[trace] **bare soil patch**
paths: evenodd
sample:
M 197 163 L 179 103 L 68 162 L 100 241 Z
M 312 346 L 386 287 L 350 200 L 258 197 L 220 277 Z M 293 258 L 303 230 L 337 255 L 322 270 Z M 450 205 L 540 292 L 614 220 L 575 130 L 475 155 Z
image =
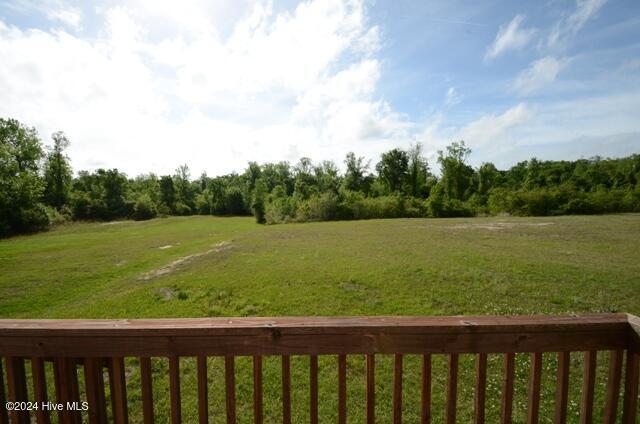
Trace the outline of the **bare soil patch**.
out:
M 186 265 L 195 259 L 200 257 L 214 253 L 219 253 L 232 247 L 231 241 L 223 241 L 214 245 L 213 245 L 211 249 L 179 258 L 160 268 L 145 273 L 139 278 L 146 281 L 147 281 L 173 272 L 182 266 Z

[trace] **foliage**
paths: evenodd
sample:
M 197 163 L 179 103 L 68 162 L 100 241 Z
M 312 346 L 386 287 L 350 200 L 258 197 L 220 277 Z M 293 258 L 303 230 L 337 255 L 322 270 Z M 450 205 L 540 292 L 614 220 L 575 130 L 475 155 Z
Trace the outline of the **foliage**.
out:
M 36 131 L 10 119 L 1 119 L 0 126 L 0 236 L 46 229 L 51 224 L 75 220 L 147 219 L 157 216 L 178 215 L 253 215 L 257 222 L 270 224 L 293 222 L 409 217 L 462 217 L 493 214 L 524 216 L 546 216 L 568 214 L 595 214 L 640 211 L 640 153 L 617 159 L 593 158 L 574 161 L 543 161 L 536 158 L 521 162 L 506 170 L 498 170 L 493 163 L 484 163 L 475 169 L 467 163 L 471 152 L 464 141 L 454 142 L 438 153 L 439 177 L 431 172 L 421 144 L 412 145 L 407 149 L 395 148 L 383 153 L 372 172 L 366 159 L 350 152 L 345 156 L 343 173 L 332 161 L 315 162 L 304 156 L 293 166 L 286 162 L 260 164 L 250 161 L 244 172 L 210 177 L 204 173 L 193 181 L 187 164 L 179 166 L 172 175 L 145 174 L 130 178 L 117 169 L 80 171 L 74 179 L 65 151 L 70 141 L 61 131 L 53 134 L 53 144 L 45 154 Z

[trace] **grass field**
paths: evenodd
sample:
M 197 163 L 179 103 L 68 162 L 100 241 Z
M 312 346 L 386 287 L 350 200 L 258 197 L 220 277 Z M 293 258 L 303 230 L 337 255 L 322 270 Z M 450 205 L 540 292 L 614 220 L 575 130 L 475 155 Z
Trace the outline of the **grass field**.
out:
M 139 222 L 72 224 L 45 233 L 0 241 L 0 318 L 104 318 L 303 315 L 413 315 L 570 313 L 622 311 L 640 315 L 640 214 L 585 217 L 434 219 L 406 219 L 257 226 L 251 218 L 184 217 Z M 364 393 L 364 359 L 355 357 L 349 362 L 349 412 L 352 422 L 361 422 Z M 327 423 L 335 417 L 336 358 L 323 358 L 321 365 L 321 415 Z M 307 358 L 293 358 L 292 368 L 294 387 L 294 423 L 307 421 Z M 276 357 L 265 361 L 265 422 L 279 421 L 279 384 Z M 408 357 L 405 366 L 405 422 L 417 422 L 419 359 Z M 251 421 L 251 373 L 248 357 L 238 362 L 239 422 Z M 377 378 L 380 422 L 388 422 L 391 399 L 391 358 L 381 358 Z M 468 422 L 472 409 L 472 357 L 461 358 L 460 419 Z M 223 422 L 222 361 L 217 358 L 211 360 L 211 407 L 215 422 Z M 501 357 L 490 357 L 488 422 L 494 422 L 498 412 Z M 183 360 L 185 423 L 195 418 L 194 362 Z M 526 402 L 527 355 L 518 355 L 515 422 L 522 421 Z M 439 422 L 443 412 L 444 358 L 437 358 L 434 367 L 434 422 Z M 579 407 L 580 355 L 573 355 L 570 422 L 575 419 Z M 139 404 L 136 363 L 128 363 L 132 408 Z M 163 416 L 167 407 L 165 379 L 158 377 L 156 411 Z M 553 409 L 553 386 L 547 383 L 543 397 L 543 411 Z M 545 381 L 552 383 L 555 360 L 552 355 L 545 357 Z M 598 388 L 603 390 L 605 355 L 599 358 Z M 166 372 L 166 361 L 154 360 L 154 370 Z M 601 407 L 601 392 L 595 401 Z

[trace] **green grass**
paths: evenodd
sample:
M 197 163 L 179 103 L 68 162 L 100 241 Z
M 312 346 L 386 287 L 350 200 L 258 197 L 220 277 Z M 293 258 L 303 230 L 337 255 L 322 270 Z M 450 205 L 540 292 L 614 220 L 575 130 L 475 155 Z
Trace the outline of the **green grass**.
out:
M 640 214 L 584 217 L 435 219 L 403 219 L 259 226 L 250 218 L 223 218 L 203 217 L 171 218 L 142 222 L 72 224 L 41 234 L 0 241 L 0 318 L 106 318 L 299 315 L 411 315 L 573 313 L 622 311 L 640 315 Z M 364 358 L 352 357 L 349 364 L 349 413 L 352 421 L 363 421 Z M 329 356 L 321 361 L 321 414 L 325 422 L 335 418 L 336 360 Z M 293 358 L 292 369 L 294 381 L 294 422 L 304 422 L 307 412 L 308 358 Z M 277 357 L 265 362 L 265 422 L 278 422 L 280 411 Z M 417 421 L 419 359 L 408 356 L 405 367 L 405 422 Z M 238 398 L 240 422 L 250 422 L 252 393 L 249 357 L 238 361 Z M 391 358 L 381 357 L 378 369 L 378 414 L 382 423 L 389 420 L 390 402 Z M 472 412 L 472 356 L 461 357 L 460 420 L 467 422 Z M 222 361 L 215 357 L 211 361 L 211 406 L 216 422 L 223 422 Z M 490 356 L 489 421 L 493 422 L 499 411 L 501 357 Z M 195 416 L 194 363 L 186 358 L 183 362 L 185 422 L 192 422 Z M 523 421 L 528 357 L 518 355 L 515 422 Z M 434 358 L 434 422 L 441 421 L 444 383 L 444 358 Z M 571 423 L 579 410 L 581 355 L 572 355 Z M 167 404 L 164 378 L 160 375 L 167 363 L 155 359 L 157 412 L 165 418 Z M 136 362 L 130 362 L 130 393 L 134 418 L 139 400 Z M 551 416 L 553 384 L 545 386 L 544 409 Z M 554 357 L 545 356 L 547 382 L 553 383 Z M 156 277 L 153 272 L 189 255 L 195 255 Z M 602 389 L 606 355 L 601 355 L 598 385 Z

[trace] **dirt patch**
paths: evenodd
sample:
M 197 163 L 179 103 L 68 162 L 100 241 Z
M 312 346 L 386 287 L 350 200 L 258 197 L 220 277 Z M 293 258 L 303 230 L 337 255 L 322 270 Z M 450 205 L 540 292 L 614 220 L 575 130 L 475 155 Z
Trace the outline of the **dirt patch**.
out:
M 450 226 L 447 228 L 456 229 L 483 229 L 491 231 L 498 231 L 507 229 L 511 229 L 521 227 L 543 227 L 553 225 L 553 222 L 541 222 L 537 223 L 533 222 L 523 222 L 519 223 L 515 222 L 497 222 L 495 223 L 480 223 L 476 224 L 472 223 L 460 224 Z
M 200 257 L 214 253 L 219 253 L 232 247 L 231 241 L 223 241 L 212 246 L 212 248 L 205 251 L 186 256 L 179 258 L 160 268 L 145 273 L 139 278 L 146 281 L 155 278 L 172 273 L 179 268 L 191 262 L 195 259 Z
M 158 249 L 163 250 L 164 250 L 174 247 L 174 245 L 168 244 L 170 245 L 165 245 L 158 247 Z
M 135 221 L 111 221 L 109 222 L 102 223 L 99 225 L 103 226 L 107 226 L 125 224 L 130 224 L 134 222 Z

